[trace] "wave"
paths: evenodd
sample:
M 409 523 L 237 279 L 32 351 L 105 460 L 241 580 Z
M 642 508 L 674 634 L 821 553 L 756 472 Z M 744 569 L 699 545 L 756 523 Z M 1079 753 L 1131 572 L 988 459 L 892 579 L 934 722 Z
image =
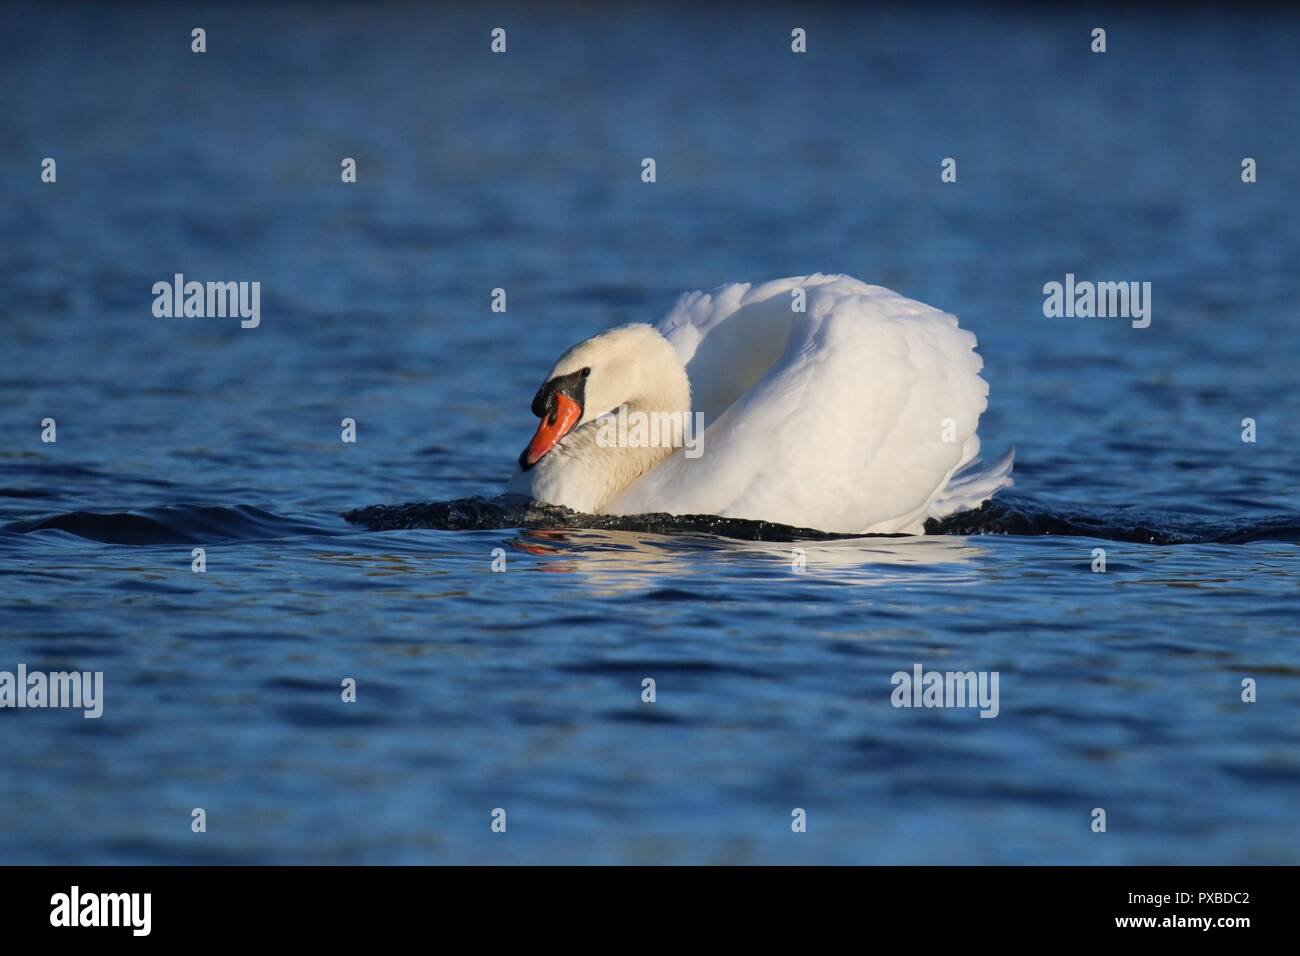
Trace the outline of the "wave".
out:
M 600 529 L 662 534 L 703 534 L 755 541 L 829 540 L 868 537 L 906 537 L 902 535 L 861 535 L 837 534 L 761 521 L 702 515 L 649 514 L 626 516 L 584 514 L 518 496 L 508 495 L 490 499 L 479 497 L 393 506 L 375 505 L 347 512 L 342 517 L 371 531 L 422 529 L 465 531 L 518 528 L 539 529 Z M 1085 514 L 1045 509 L 1019 499 L 1001 498 L 979 508 L 926 524 L 926 534 L 964 536 L 992 534 L 1031 536 L 1073 536 L 1164 545 L 1200 543 L 1241 543 L 1260 540 L 1300 541 L 1300 517 L 1277 516 L 1244 523 L 1216 523 L 1175 516 L 1136 518 L 1127 512 Z
M 125 512 L 106 513 L 76 511 L 16 522 L 0 528 L 0 532 L 27 534 L 50 530 L 55 530 L 103 543 L 133 545 L 203 544 L 216 541 L 263 540 L 302 535 L 335 534 L 339 532 L 246 505 L 229 507 L 185 505 L 170 505 Z
M 356 531 L 331 526 L 329 518 L 319 522 L 282 516 L 250 505 L 223 506 L 169 505 L 123 512 L 74 511 L 14 522 L 0 528 L 0 533 L 23 534 L 56 531 L 103 543 L 141 546 L 265 540 L 298 536 L 422 529 L 449 531 L 593 529 L 667 535 L 704 535 L 751 541 L 781 542 L 906 537 L 902 535 L 858 535 L 838 534 L 768 522 L 707 515 L 589 515 L 511 494 L 494 498 L 474 497 L 435 502 L 367 506 L 341 515 Z M 1215 522 L 1175 515 L 1136 516 L 1128 510 L 1092 513 L 1046 508 L 1008 496 L 946 519 L 926 523 L 926 532 L 933 535 L 1067 536 L 1162 545 L 1206 543 L 1231 544 L 1270 540 L 1300 543 L 1300 517 L 1276 516 L 1245 522 Z

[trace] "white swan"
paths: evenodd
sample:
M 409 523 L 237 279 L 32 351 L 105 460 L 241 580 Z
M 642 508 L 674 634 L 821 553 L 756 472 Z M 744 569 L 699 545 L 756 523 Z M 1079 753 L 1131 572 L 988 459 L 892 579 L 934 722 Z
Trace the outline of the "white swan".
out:
M 532 411 L 542 420 L 506 490 L 590 514 L 712 514 L 845 533 L 923 533 L 923 522 L 977 506 L 1011 483 L 1011 453 L 984 471 L 973 467 L 980 445 L 976 431 L 988 394 L 973 333 L 959 329 L 954 316 L 847 276 L 813 275 L 683 294 L 659 325 L 635 324 L 614 328 L 574 346 L 559 359 L 534 398 Z M 668 417 L 700 412 L 706 427 L 694 458 L 687 448 L 646 445 L 631 428 L 620 446 L 609 415 L 622 409 L 635 424 L 637 412 Z

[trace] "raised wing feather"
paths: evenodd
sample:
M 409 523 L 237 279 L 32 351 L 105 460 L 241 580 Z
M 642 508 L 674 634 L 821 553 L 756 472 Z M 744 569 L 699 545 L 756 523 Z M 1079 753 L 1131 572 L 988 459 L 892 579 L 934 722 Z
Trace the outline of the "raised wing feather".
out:
M 767 520 L 841 532 L 919 532 L 931 506 L 956 470 L 978 453 L 977 425 L 988 396 L 973 335 L 958 328 L 955 317 L 887 290 L 846 277 L 817 275 L 750 286 L 742 283 L 682 297 L 659 327 L 686 362 L 696 407 L 706 414 L 701 457 L 688 459 L 681 450 L 634 483 L 610 507 L 614 513 L 698 513 Z M 804 289 L 806 312 L 792 311 L 793 290 Z

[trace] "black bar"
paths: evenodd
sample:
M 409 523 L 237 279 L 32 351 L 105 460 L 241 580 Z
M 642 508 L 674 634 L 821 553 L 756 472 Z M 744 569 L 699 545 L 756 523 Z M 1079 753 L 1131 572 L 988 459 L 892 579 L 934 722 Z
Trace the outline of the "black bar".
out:
M 144 925 L 142 896 L 136 910 L 123 909 L 119 927 L 51 926 L 61 902 L 76 885 L 83 915 L 99 910 L 100 894 L 150 894 L 148 937 L 170 942 L 233 943 L 284 937 L 300 945 L 376 941 L 377 935 L 428 934 L 431 928 L 476 927 L 491 934 L 534 927 L 536 943 L 553 933 L 575 940 L 595 931 L 596 920 L 622 919 L 629 934 L 662 934 L 675 925 L 701 921 L 744 936 L 749 931 L 764 935 L 774 923 L 815 924 L 818 932 L 837 924 L 865 941 L 882 929 L 913 929 L 927 943 L 942 939 L 1027 940 L 1104 937 L 1148 941 L 1205 937 L 1230 945 L 1260 930 L 1282 931 L 1290 920 L 1284 911 L 1295 875 L 1293 868 L 1207 867 L 1018 868 L 1014 867 L 788 868 L 600 868 L 17 867 L 0 870 L 0 916 L 7 941 L 38 938 L 53 941 L 76 931 L 78 941 L 129 939 Z

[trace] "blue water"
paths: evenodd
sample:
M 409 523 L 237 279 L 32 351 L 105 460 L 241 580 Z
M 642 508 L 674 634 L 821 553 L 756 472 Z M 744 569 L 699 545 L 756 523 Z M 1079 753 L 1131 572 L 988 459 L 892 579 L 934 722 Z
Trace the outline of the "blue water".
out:
M 106 711 L 0 710 L 0 863 L 366 862 L 1300 863 L 1300 765 L 1298 292 L 1299 21 L 1280 11 L 1050 14 L 1017 10 L 611 11 L 599 6 L 457 14 L 393 6 L 187 9 L 47 6 L 9 14 L 0 37 L 0 435 L 0 668 L 103 670 Z M 528 401 L 560 350 L 605 326 L 661 316 L 679 291 L 816 271 L 848 273 L 954 312 L 979 338 L 992 398 L 980 430 L 989 451 L 1017 447 L 1016 488 L 1006 500 L 1025 532 L 805 542 L 807 572 L 791 571 L 791 542 L 738 540 L 691 527 L 368 531 L 339 517 L 355 507 L 497 495 L 533 427 Z M 1067 274 L 1153 283 L 1152 324 L 1043 318 L 1041 287 Z M 261 281 L 262 323 L 153 317 L 151 286 L 179 272 L 193 279 Z M 913 667 L 1000 673 L 1000 711 L 894 709 L 889 675 Z M 808 29 L 809 54 L 788 52 L 793 25 Z M 507 55 L 487 51 L 495 25 L 509 28 Z M 1107 26 L 1109 53 L 1088 52 L 1094 25 Z M 358 159 L 359 182 L 339 182 L 341 157 Z M 188 51 L 194 25 L 208 29 L 208 54 Z M 958 183 L 940 183 L 939 161 L 957 158 Z M 488 310 L 493 287 L 508 289 L 508 313 Z M 1259 182 L 1240 182 L 1242 157 L 1258 160 Z M 58 183 L 39 182 L 45 156 L 58 159 Z M 656 158 L 658 183 L 639 181 L 644 156 Z M 791 833 L 791 809 L 807 810 L 807 833 Z M 191 572 L 192 547 L 206 547 L 207 572 Z M 340 441 L 342 418 L 357 420 L 356 444 Z M 357 703 L 339 701 L 345 677 L 358 681 Z M 57 443 L 40 442 L 43 418 L 57 420 Z M 207 833 L 190 832 L 194 807 L 207 810 Z M 1244 677 L 1258 681 L 1258 702 L 1241 702 Z M 1108 811 L 1107 833 L 1089 829 L 1095 807 Z M 489 830 L 496 807 L 508 811 L 507 833 Z M 657 681 L 657 702 L 640 702 L 644 677 Z M 1186 543 L 1148 544 L 1136 526 Z M 1092 517 L 1060 534 L 1059 515 Z

